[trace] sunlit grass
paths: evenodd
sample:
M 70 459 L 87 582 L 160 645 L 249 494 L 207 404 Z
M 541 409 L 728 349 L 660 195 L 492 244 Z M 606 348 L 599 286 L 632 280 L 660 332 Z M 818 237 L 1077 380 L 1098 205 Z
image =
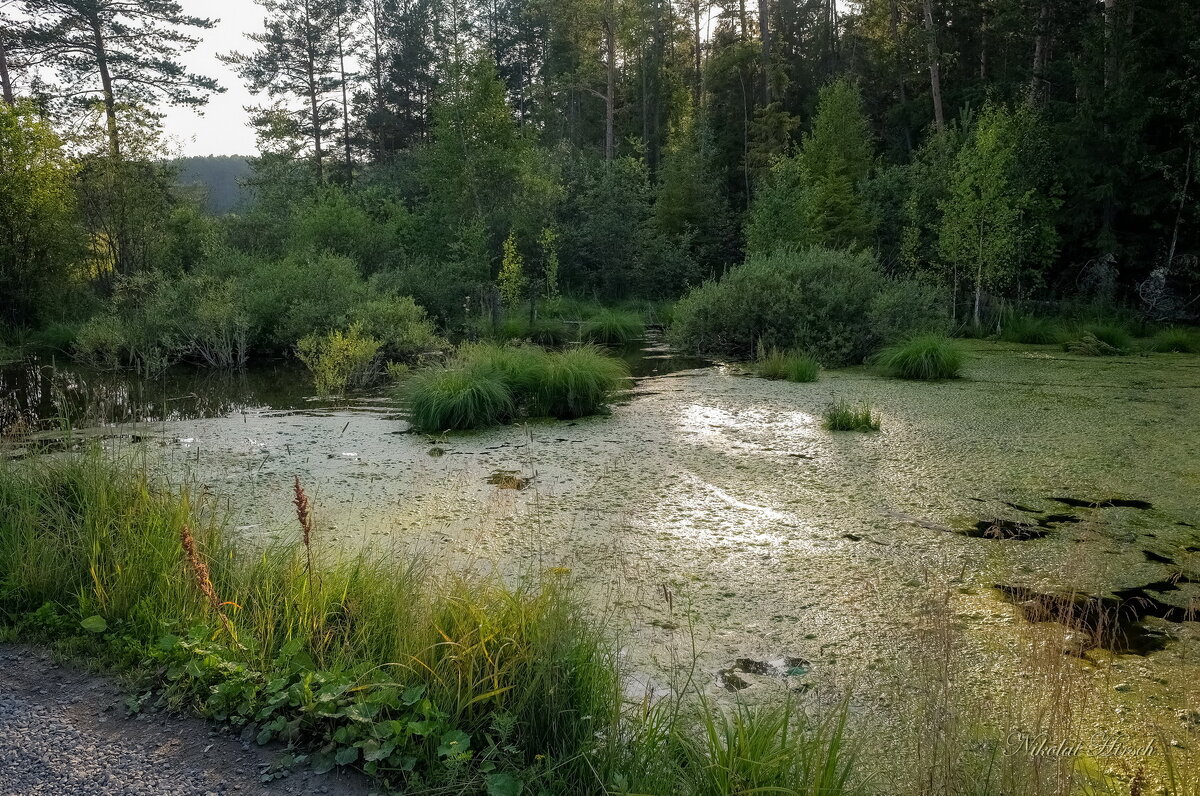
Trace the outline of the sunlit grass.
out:
M 416 372 L 405 385 L 409 406 L 409 420 L 416 429 L 432 433 L 449 430 L 461 430 L 477 428 L 503 423 L 515 413 L 515 405 L 510 391 L 500 375 L 455 365 L 429 368 Z

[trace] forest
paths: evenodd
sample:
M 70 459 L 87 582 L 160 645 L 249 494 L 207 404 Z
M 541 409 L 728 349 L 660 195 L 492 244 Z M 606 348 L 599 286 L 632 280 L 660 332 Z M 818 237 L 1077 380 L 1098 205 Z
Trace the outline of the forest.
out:
M 3 27 L 4 125 L 2 313 L 9 329 L 46 330 L 62 344 L 81 334 L 80 351 L 127 361 L 201 359 L 170 327 L 180 302 L 203 315 L 186 321 L 201 336 L 244 337 L 249 351 L 286 350 L 304 335 L 349 324 L 363 296 L 410 296 L 446 331 L 491 311 L 501 292 L 520 302 L 566 295 L 608 302 L 675 299 L 748 258 L 791 245 L 869 252 L 883 275 L 928 286 L 955 327 L 999 332 L 1007 315 L 1085 305 L 1168 324 L 1189 320 L 1197 312 L 1197 135 L 1200 18 L 1188 4 L 1163 0 L 870 1 L 843 6 L 830 0 L 767 0 L 753 5 L 653 0 L 266 1 L 262 30 L 224 58 L 263 102 L 247 111 L 261 145 L 237 210 L 214 217 L 177 185 L 178 167 L 168 163 L 154 114 L 162 103 L 202 104 L 221 87 L 212 77 L 187 73 L 179 59 L 213 21 L 186 15 L 174 2 L 9 2 Z M 300 293 L 323 295 L 322 308 L 266 290 L 283 273 Z M 267 303 L 292 319 L 272 318 Z
M 333 792 L 886 796 L 1198 796 L 1200 788 L 1200 546 L 1196 424 L 1200 327 L 1200 3 L 1187 0 L 0 0 L 0 658 L 24 669 L 39 660 L 121 677 L 127 725 L 106 707 L 84 712 L 14 678 L 0 687 L 0 791 L 103 793 L 149 772 L 88 773 L 138 726 L 182 744 L 195 768 L 176 777 L 280 794 L 288 777 L 335 775 Z M 167 111 L 204 108 L 236 84 L 255 98 L 234 122 L 254 130 L 257 152 L 184 156 Z M 253 16 L 251 32 L 200 73 L 188 64 L 228 16 Z M 276 757 L 248 775 L 213 762 L 227 740 L 235 755 L 257 743 Z M 45 721 L 91 712 L 114 724 L 65 735 Z M 211 115 L 189 130 L 201 151 L 229 119 Z M 180 715 L 207 719 L 208 740 L 187 735 Z M 154 751 L 141 767 L 177 764 Z

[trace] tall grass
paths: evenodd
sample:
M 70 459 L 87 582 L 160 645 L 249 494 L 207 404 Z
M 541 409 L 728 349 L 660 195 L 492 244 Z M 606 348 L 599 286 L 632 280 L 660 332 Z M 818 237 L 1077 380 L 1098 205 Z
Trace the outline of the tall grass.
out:
M 813 357 L 797 352 L 772 349 L 761 354 L 755 363 L 754 368 L 758 375 L 764 378 L 778 380 L 786 380 L 794 382 L 812 382 L 817 380 L 820 370 L 820 365 Z
M 482 573 L 444 573 L 412 558 L 335 555 L 320 544 L 320 524 L 299 483 L 296 487 L 299 542 L 247 550 L 189 491 L 161 492 L 135 468 L 117 467 L 93 455 L 23 468 L 0 467 L 0 624 L 134 670 L 166 705 L 191 710 L 236 727 L 254 726 L 259 743 L 280 737 L 304 753 L 317 769 L 350 764 L 401 789 L 466 793 L 747 793 L 758 787 L 789 793 L 845 794 L 853 762 L 844 739 L 844 710 L 827 723 L 803 721 L 789 706 L 721 711 L 700 700 L 699 713 L 676 695 L 645 708 L 625 711 L 614 642 L 588 617 L 561 576 L 530 574 L 516 586 Z
M 1161 353 L 1189 353 L 1193 354 L 1200 353 L 1200 330 L 1174 327 L 1160 331 L 1152 339 L 1150 343 L 1151 350 Z
M 1024 344 L 1047 345 L 1061 343 L 1065 332 L 1058 324 L 1048 319 L 1023 315 L 1018 315 L 1010 319 L 1001 331 L 1000 338 L 1006 341 Z
M 550 317 L 539 317 L 531 322 L 527 316 L 506 319 L 497 331 L 496 338 L 506 341 L 522 340 L 545 346 L 559 346 L 565 344 L 571 337 L 566 325 L 561 319 Z
M 520 416 L 547 416 L 563 419 L 572 419 L 602 412 L 628 378 L 628 368 L 624 363 L 589 345 L 557 352 L 548 352 L 534 346 L 507 346 L 491 344 L 464 345 L 453 360 L 445 366 L 418 373 L 407 386 L 410 420 L 416 428 L 426 431 L 458 430 L 499 424 Z
M 635 313 L 620 310 L 604 309 L 585 320 L 580 326 L 580 336 L 582 341 L 611 346 L 620 346 L 627 345 L 644 336 L 645 328 L 642 319 Z
M 500 376 L 461 367 L 448 366 L 424 369 L 415 373 L 405 386 L 409 403 L 409 420 L 415 428 L 429 432 L 472 429 L 506 422 L 516 411 L 510 390 Z
M 888 375 L 899 378 L 919 380 L 942 380 L 960 377 L 964 356 L 963 351 L 959 344 L 942 335 L 918 335 L 902 343 L 885 348 L 876 356 L 875 361 Z

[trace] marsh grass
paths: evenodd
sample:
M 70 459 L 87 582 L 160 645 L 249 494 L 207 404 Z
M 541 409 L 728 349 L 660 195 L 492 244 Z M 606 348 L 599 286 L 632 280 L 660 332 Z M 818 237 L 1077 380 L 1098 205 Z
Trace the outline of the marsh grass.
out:
M 1092 323 L 1077 328 L 1069 340 L 1063 343 L 1064 350 L 1086 356 L 1116 356 L 1132 353 L 1134 346 L 1133 336 L 1122 326 L 1111 323 Z
M 799 352 L 772 349 L 761 353 L 754 365 L 754 370 L 760 377 L 776 380 L 786 380 L 800 383 L 817 381 L 820 371 L 820 364 L 812 357 Z
M 580 329 L 580 339 L 584 342 L 589 342 L 609 346 L 622 346 L 627 345 L 643 337 L 645 332 L 645 326 L 640 316 L 632 312 L 612 309 L 602 309 L 582 322 Z
M 960 345 L 946 336 L 928 334 L 914 337 L 904 342 L 885 348 L 873 360 L 886 374 L 898 378 L 917 380 L 946 380 L 960 377 L 965 356 Z
M 472 429 L 503 423 L 513 416 L 515 407 L 510 391 L 500 375 L 451 365 L 428 368 L 416 372 L 403 387 L 409 402 L 409 420 L 415 428 L 429 432 Z
M 135 466 L 116 466 L 96 454 L 18 469 L 0 466 L 0 624 L 23 637 L 90 654 L 105 666 L 128 669 L 140 682 L 138 703 L 190 710 L 237 728 L 252 727 L 260 743 L 281 738 L 318 770 L 350 764 L 404 791 L 474 793 L 748 793 L 747 784 L 781 793 L 844 794 L 854 761 L 844 736 L 845 711 L 812 723 L 789 706 L 720 708 L 674 695 L 627 710 L 620 684 L 616 643 L 584 612 L 563 575 L 528 573 L 514 584 L 477 572 L 446 572 L 411 557 L 340 555 L 319 545 L 319 513 L 298 483 L 294 489 L 300 542 L 248 549 L 189 491 L 162 492 Z
M 482 343 L 464 345 L 448 365 L 418 373 L 406 386 L 411 421 L 417 429 L 431 432 L 485 427 L 506 422 L 521 416 L 573 419 L 602 412 L 628 379 L 629 372 L 626 364 L 590 344 L 557 352 L 548 352 L 536 346 L 510 346 Z
M 842 399 L 828 406 L 824 414 L 823 426 L 827 429 L 833 431 L 852 431 L 865 432 L 878 431 L 881 426 L 881 417 L 874 412 L 870 404 L 866 400 L 856 405 Z
M 498 330 L 497 338 L 504 341 L 528 341 L 543 346 L 554 347 L 566 344 L 571 339 L 571 334 L 566 324 L 560 319 L 552 317 L 539 317 L 531 322 L 528 317 L 508 318 Z
M 1200 353 L 1200 330 L 1174 327 L 1159 332 L 1150 340 L 1150 349 L 1155 352 L 1162 353 L 1184 353 L 1195 354 Z
M 1011 318 L 1003 328 L 1000 335 L 1000 339 L 1011 342 L 1034 345 L 1049 345 L 1062 343 L 1065 332 L 1060 325 L 1048 319 L 1025 315 L 1019 315 Z

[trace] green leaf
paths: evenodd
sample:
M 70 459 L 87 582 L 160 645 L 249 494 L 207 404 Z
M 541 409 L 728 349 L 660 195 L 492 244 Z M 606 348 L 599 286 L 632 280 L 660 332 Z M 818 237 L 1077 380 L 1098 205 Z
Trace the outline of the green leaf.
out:
M 354 746 L 347 746 L 339 749 L 335 756 L 335 760 L 338 765 L 347 765 L 356 761 L 359 755 L 359 749 Z
M 489 775 L 486 779 L 486 789 L 488 796 L 518 796 L 522 792 L 523 786 L 520 780 L 510 773 L 506 772 L 502 772 Z
M 470 751 L 470 736 L 464 732 L 457 730 L 451 730 L 443 735 L 437 751 L 438 755 L 445 757 L 453 756 Z
M 102 633 L 106 631 L 108 626 L 106 620 L 102 617 L 98 615 L 94 615 L 85 619 L 80 623 L 83 629 L 93 633 Z
M 423 685 L 415 685 L 406 689 L 401 696 L 402 703 L 406 706 L 411 706 L 421 699 L 425 690 Z

